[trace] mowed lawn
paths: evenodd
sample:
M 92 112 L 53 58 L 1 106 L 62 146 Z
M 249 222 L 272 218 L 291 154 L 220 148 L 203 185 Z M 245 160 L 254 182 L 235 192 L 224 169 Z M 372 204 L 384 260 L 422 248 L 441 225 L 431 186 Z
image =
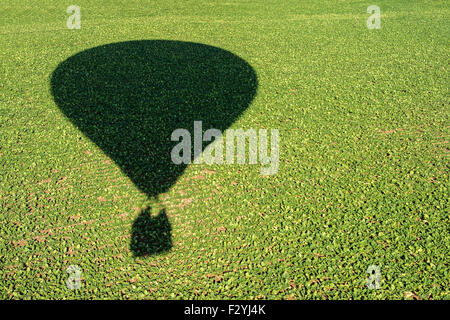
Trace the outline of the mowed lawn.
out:
M 330 299 L 449 299 L 449 138 L 449 54 L 450 8 L 448 0 L 347 0 L 231 0 L 141 1 L 135 0 L 75 1 L 81 8 L 81 30 L 70 30 L 66 27 L 68 1 L 3 0 L 0 9 L 0 298 L 7 299 Z M 188 165 L 182 173 L 152 172 L 153 176 L 167 174 L 176 179 L 156 195 L 139 187 L 99 143 L 91 139 L 60 109 L 52 90 L 52 76 L 59 65 L 74 55 L 99 46 L 133 40 L 169 40 L 199 43 L 232 53 L 250 65 L 257 78 L 257 87 L 246 108 L 226 126 L 235 129 L 278 129 L 280 134 L 279 173 L 261 177 L 259 165 Z M 164 246 L 150 254 L 136 254 L 132 237 L 136 223 L 145 229 L 150 224 L 155 232 L 146 236 Z M 381 29 L 367 29 L 367 7 L 374 4 L 381 8 Z M 81 289 L 71 290 L 66 287 L 68 266 L 77 265 L 81 272 Z M 374 265 L 380 267 L 380 289 L 367 288 L 368 267 Z M 114 137 L 128 141 L 130 131 L 118 128 Z M 108 59 L 86 60 L 104 67 L 112 63 Z M 166 140 L 163 149 L 176 143 Z M 133 100 L 127 106 L 133 116 Z M 56 83 L 64 89 L 70 83 Z M 193 91 L 192 108 L 197 105 Z

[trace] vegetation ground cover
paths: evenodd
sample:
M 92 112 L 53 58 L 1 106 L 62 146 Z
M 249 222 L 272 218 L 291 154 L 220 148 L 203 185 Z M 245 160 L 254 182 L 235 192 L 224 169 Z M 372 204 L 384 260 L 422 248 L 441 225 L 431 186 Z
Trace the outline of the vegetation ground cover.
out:
M 449 239 L 448 191 L 449 111 L 448 107 L 449 1 L 379 0 L 375 3 L 363 1 L 264 0 L 108 1 L 79 0 L 83 22 L 80 30 L 67 29 L 66 1 L 4 0 L 0 9 L 0 298 L 51 299 L 353 299 L 449 299 Z M 62 111 L 52 91 L 51 77 L 63 61 L 87 50 L 108 44 L 146 40 L 167 40 L 199 43 L 232 53 L 250 65 L 258 80 L 252 99 L 227 128 L 277 128 L 280 132 L 280 167 L 277 175 L 261 177 L 259 165 L 189 165 L 165 188 L 151 197 L 94 141 Z M 155 236 L 170 239 L 163 251 L 137 257 L 132 246 L 133 226 L 153 224 L 160 233 Z M 76 291 L 66 288 L 69 265 L 78 265 L 82 272 L 82 288 Z M 381 8 L 381 30 L 367 29 L 367 6 L 374 4 Z M 372 264 L 380 267 L 381 289 L 368 291 L 366 270 Z M 130 133 L 125 130 L 120 134 L 126 142 Z

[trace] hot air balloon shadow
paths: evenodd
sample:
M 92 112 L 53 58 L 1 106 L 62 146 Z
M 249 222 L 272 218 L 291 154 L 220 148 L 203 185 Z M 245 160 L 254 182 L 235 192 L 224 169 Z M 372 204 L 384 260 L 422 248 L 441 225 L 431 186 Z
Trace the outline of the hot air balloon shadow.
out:
M 186 168 L 185 164 L 175 165 L 171 159 L 171 150 L 175 143 L 170 140 L 172 132 L 179 128 L 192 130 L 194 120 L 203 121 L 203 130 L 214 128 L 224 131 L 243 113 L 253 100 L 257 90 L 257 77 L 253 68 L 246 62 L 231 52 L 212 46 L 191 42 L 156 40 L 143 40 L 108 44 L 86 50 L 72 56 L 58 65 L 51 76 L 51 90 L 54 100 L 66 117 L 86 136 L 105 152 L 141 191 L 145 192 L 150 199 L 166 191 L 174 184 Z M 165 209 L 155 216 L 150 214 L 150 210 L 143 210 L 132 226 L 130 249 L 136 257 L 164 253 L 172 247 L 170 224 Z

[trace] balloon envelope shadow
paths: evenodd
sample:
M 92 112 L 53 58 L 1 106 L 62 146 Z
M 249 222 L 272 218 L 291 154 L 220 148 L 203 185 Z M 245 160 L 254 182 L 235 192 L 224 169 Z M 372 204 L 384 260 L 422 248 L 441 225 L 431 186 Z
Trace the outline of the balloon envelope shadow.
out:
M 107 44 L 80 52 L 62 62 L 53 72 L 51 78 L 51 90 L 56 103 L 68 119 L 111 158 L 141 191 L 145 192 L 149 198 L 156 197 L 170 188 L 186 168 L 186 164 L 176 165 L 171 161 L 171 150 L 176 143 L 171 141 L 171 133 L 180 127 L 193 133 L 193 121 L 202 121 L 204 130 L 215 128 L 224 131 L 239 117 L 252 101 L 257 89 L 257 76 L 252 67 L 241 58 L 223 49 L 197 43 L 160 40 L 144 40 Z M 136 257 L 166 252 L 171 246 L 170 225 L 164 210 L 156 218 L 150 215 L 149 210 L 144 210 L 133 224 L 130 249 Z

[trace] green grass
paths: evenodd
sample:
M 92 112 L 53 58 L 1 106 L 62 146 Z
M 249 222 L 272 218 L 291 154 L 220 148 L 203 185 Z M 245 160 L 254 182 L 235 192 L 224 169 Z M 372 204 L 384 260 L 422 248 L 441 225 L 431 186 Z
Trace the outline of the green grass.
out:
M 449 299 L 449 148 L 449 1 L 411 0 L 346 1 L 272 0 L 101 1 L 81 0 L 82 30 L 67 30 L 67 1 L 4 0 L 0 12 L 0 299 L 91 299 L 96 298 L 145 299 L 401 299 L 415 297 L 423 299 Z M 233 128 L 276 128 L 280 130 L 280 167 L 277 175 L 262 178 L 259 165 L 190 165 L 182 172 L 170 173 L 171 183 L 154 194 L 141 187 L 109 152 L 64 113 L 54 96 L 51 79 L 60 64 L 76 54 L 102 45 L 133 40 L 172 40 L 200 43 L 233 53 L 252 67 L 259 81 L 252 103 L 227 125 Z M 170 233 L 170 249 L 146 256 L 135 256 L 131 245 L 134 225 L 151 222 Z M 82 289 L 69 291 L 65 286 L 68 265 L 78 265 L 82 272 Z M 367 7 L 374 3 L 382 9 L 381 30 L 367 30 Z M 368 265 L 381 266 L 381 289 L 369 291 L 366 285 Z M 142 212 L 156 215 L 142 220 Z M 118 134 L 129 140 L 127 129 Z M 159 212 L 167 213 L 162 222 Z

